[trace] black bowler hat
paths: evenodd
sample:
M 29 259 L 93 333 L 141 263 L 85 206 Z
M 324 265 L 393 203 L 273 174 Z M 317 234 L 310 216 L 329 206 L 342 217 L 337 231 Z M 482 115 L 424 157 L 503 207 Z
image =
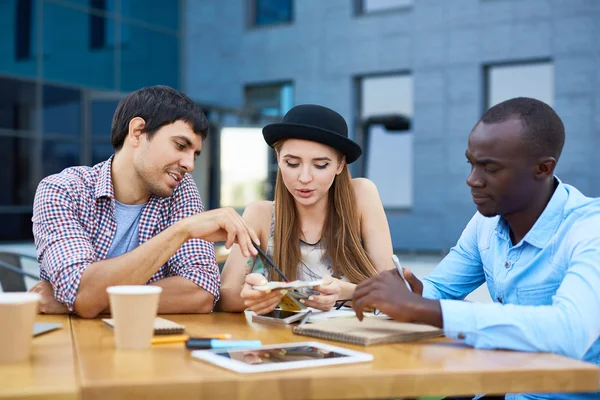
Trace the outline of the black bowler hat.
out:
M 347 125 L 343 117 L 336 112 L 323 106 L 306 104 L 296 106 L 289 110 L 285 115 L 281 123 L 275 123 L 267 125 L 263 129 L 263 136 L 268 145 L 272 147 L 275 142 L 284 139 L 300 139 L 318 142 L 330 146 L 345 155 L 347 164 L 354 162 L 361 156 L 362 151 L 359 145 L 348 138 L 348 130 Z

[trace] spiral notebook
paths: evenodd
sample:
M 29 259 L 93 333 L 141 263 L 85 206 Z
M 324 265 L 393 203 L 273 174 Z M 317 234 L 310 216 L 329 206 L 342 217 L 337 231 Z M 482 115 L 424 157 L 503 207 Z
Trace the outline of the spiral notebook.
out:
M 297 326 L 292 329 L 295 334 L 310 336 L 322 339 L 342 342 L 365 346 L 380 344 L 406 342 L 443 336 L 443 330 L 436 327 L 421 324 L 397 322 L 392 320 L 374 317 L 370 318 L 366 318 L 361 322 L 357 318 L 351 319 L 338 319 Z
M 154 321 L 154 335 L 176 334 L 180 334 L 184 332 L 186 326 L 178 324 L 174 322 L 160 317 L 156 317 Z M 103 322 L 112 328 L 114 328 L 114 323 L 113 319 L 103 319 Z

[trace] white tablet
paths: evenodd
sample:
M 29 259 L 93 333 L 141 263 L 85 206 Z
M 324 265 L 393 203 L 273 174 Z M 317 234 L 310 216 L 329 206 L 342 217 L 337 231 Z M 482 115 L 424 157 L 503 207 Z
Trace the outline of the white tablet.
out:
M 214 350 L 196 350 L 191 353 L 192 357 L 209 362 L 218 366 L 240 373 L 252 373 L 325 366 L 373 361 L 373 355 L 317 342 L 300 342 L 262 346 L 261 348 L 242 350 L 238 349 L 226 350 L 222 349 Z

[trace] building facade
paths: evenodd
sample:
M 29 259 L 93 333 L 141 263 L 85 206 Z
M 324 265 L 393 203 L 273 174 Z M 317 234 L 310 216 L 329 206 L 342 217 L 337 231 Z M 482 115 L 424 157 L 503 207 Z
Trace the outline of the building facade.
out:
M 31 222 L 33 197 L 38 183 L 44 177 L 74 165 L 92 165 L 109 157 L 114 152 L 110 143 L 110 129 L 113 112 L 124 93 L 149 85 L 163 84 L 180 88 L 180 2 L 173 0 L 0 0 L 0 158 L 4 166 L 0 172 L 0 241 L 32 241 Z
M 332 107 L 348 120 L 352 136 L 367 150 L 363 161 L 352 166 L 353 175 L 371 177 L 378 186 L 386 210 L 396 251 L 446 251 L 452 246 L 475 211 L 466 182 L 469 169 L 464 156 L 468 134 L 486 108 L 508 98 L 518 96 L 536 97 L 554 106 L 566 125 L 567 141 L 556 172 L 560 178 L 590 196 L 600 196 L 600 171 L 594 166 L 599 145 L 600 123 L 600 2 L 589 0 L 296 0 L 185 0 L 182 71 L 185 91 L 198 100 L 229 106 L 271 110 L 272 115 L 282 115 L 292 104 L 315 103 Z

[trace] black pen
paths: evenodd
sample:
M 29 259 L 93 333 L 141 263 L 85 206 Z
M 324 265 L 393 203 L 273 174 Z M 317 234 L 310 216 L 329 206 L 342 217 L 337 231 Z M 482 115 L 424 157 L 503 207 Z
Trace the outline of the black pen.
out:
M 260 247 L 260 246 L 253 242 L 254 247 L 255 247 L 260 255 L 269 265 L 269 266 L 273 268 L 285 282 L 289 282 L 289 280 L 281 271 L 270 259 L 263 251 Z

